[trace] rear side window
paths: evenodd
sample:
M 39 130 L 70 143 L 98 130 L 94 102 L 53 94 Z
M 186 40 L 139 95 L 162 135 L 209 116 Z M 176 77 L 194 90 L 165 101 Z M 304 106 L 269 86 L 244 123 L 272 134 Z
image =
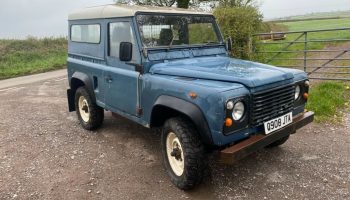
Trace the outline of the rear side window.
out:
M 99 24 L 92 24 L 90 25 L 72 25 L 71 28 L 71 41 L 75 42 L 90 43 L 96 44 L 100 43 L 101 33 L 101 29 Z

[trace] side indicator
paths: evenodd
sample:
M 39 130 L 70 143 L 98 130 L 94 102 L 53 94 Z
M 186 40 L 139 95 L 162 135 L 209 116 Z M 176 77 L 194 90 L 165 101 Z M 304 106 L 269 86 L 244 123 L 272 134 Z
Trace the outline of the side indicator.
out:
M 196 99 L 197 98 L 197 94 L 194 92 L 189 92 L 189 97 L 193 99 Z

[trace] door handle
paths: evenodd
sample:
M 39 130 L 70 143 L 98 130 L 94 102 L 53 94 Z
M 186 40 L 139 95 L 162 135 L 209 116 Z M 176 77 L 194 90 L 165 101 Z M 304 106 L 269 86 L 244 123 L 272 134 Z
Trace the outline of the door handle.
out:
M 106 76 L 105 78 L 106 82 L 111 83 L 113 80 L 111 76 Z

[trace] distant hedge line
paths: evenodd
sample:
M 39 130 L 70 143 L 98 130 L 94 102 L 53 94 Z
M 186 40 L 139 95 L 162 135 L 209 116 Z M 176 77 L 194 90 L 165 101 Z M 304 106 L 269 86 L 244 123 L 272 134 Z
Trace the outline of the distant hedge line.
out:
M 44 72 L 57 69 L 61 69 L 65 67 L 67 58 L 67 42 L 66 38 L 47 38 L 39 39 L 30 37 L 25 40 L 0 40 L 0 80 L 3 79 L 30 74 Z

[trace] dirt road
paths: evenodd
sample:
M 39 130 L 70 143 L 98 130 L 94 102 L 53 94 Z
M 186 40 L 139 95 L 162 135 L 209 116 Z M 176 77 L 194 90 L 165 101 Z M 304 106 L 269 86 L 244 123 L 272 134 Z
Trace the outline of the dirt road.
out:
M 36 74 L 32 75 L 25 76 L 9 79 L 4 80 L 0 80 L 0 90 L 5 88 L 7 89 L 11 89 L 11 87 L 15 87 L 21 85 L 29 84 L 35 82 L 53 79 L 66 76 L 67 72 L 66 68 L 61 70 L 58 70 L 49 72 Z
M 67 80 L 60 77 L 49 80 L 0 90 L 0 199 L 160 199 L 350 199 L 350 115 L 346 114 L 345 125 L 313 124 L 297 132 L 286 144 L 279 148 L 262 150 L 232 166 L 226 166 L 215 163 L 215 159 L 210 158 L 210 168 L 211 174 L 199 188 L 190 192 L 181 191 L 172 185 L 163 168 L 161 161 L 159 134 L 122 118 L 114 118 L 107 111 L 105 122 L 102 128 L 95 132 L 86 131 L 81 128 L 75 114 L 67 112 L 66 92 Z

